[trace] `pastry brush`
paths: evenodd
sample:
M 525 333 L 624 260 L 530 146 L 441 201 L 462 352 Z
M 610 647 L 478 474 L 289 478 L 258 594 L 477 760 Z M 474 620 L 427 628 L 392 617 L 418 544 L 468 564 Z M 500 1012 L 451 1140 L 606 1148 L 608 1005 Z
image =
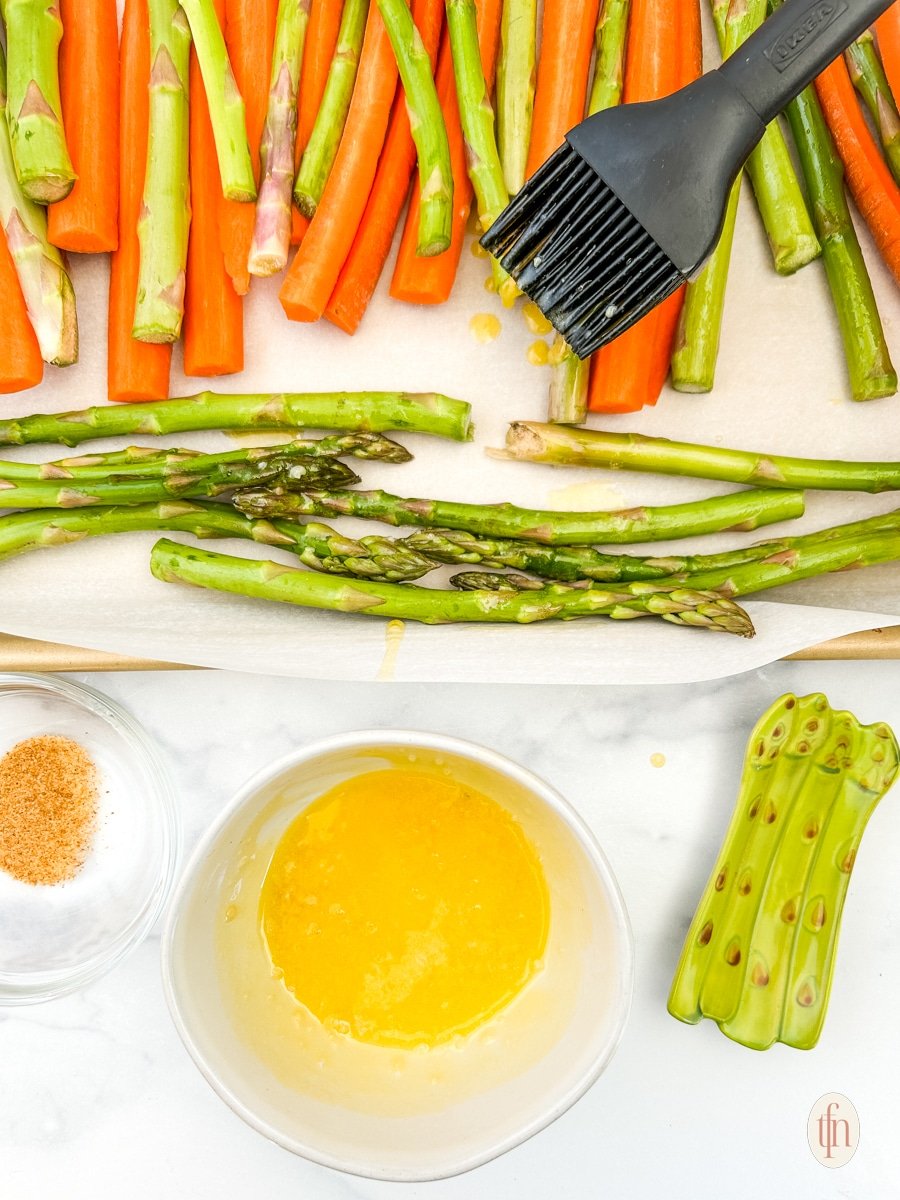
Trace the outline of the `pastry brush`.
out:
M 890 5 L 891 0 L 787 0 L 722 66 L 665 99 L 608 109 L 583 121 L 535 174 L 480 240 L 582 359 L 614 339 L 683 285 L 702 265 L 718 241 L 731 185 L 770 121 Z

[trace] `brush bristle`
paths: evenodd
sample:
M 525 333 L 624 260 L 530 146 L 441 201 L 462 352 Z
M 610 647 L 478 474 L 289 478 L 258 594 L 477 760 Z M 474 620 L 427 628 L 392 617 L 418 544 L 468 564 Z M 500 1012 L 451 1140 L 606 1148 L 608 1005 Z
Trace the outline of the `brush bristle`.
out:
M 482 245 L 492 253 L 582 359 L 612 341 L 685 283 L 684 276 L 619 199 L 580 155 L 565 142 L 522 189 L 482 238 Z

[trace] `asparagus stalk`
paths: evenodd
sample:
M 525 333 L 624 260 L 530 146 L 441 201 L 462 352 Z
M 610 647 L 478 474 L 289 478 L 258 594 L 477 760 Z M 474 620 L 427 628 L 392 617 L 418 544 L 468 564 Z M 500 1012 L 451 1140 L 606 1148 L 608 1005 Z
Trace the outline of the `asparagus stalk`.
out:
M 257 192 L 246 129 L 245 106 L 233 73 L 223 35 L 212 0 L 179 0 L 188 22 L 201 73 L 208 104 L 224 197 L 229 200 L 247 202 L 255 200 Z
M 861 401 L 894 395 L 898 382 L 890 356 L 869 275 L 850 212 L 844 186 L 844 170 L 814 88 L 809 87 L 787 108 L 787 116 L 810 197 L 813 220 L 823 249 L 823 259 L 842 338 L 853 400 Z M 770 0 L 770 7 L 779 8 L 783 0 Z
M 294 200 L 302 213 L 310 219 L 314 216 L 335 159 L 349 108 L 360 57 L 370 0 L 345 0 L 336 46 L 321 102 L 309 140 L 302 156 L 294 187 Z
M 475 0 L 446 0 L 447 27 L 450 41 L 460 118 L 466 150 L 468 170 L 476 198 L 481 229 L 485 231 L 492 225 L 509 201 L 494 130 L 494 116 L 482 68 L 478 38 Z M 496 259 L 492 259 L 492 271 L 497 292 L 504 304 L 511 305 L 518 293 L 516 285 Z
M 879 136 L 888 165 L 896 181 L 900 184 L 900 116 L 887 78 L 876 48 L 871 28 L 846 50 L 845 57 L 852 81 L 869 111 Z
M 503 0 L 501 21 L 501 46 L 497 66 L 496 98 L 497 108 L 497 140 L 504 181 L 509 195 L 514 196 L 522 187 L 525 181 L 535 93 L 537 24 L 537 0 Z
M 593 79 L 589 100 L 589 113 L 592 114 L 618 105 L 622 101 L 625 53 L 631 0 L 601 0 L 595 39 L 595 62 Z
M 900 535 L 900 509 L 893 512 L 799 536 L 788 536 L 721 553 L 701 555 L 668 555 L 651 557 L 606 554 L 585 546 L 559 547 L 508 539 L 490 539 L 455 530 L 420 530 L 402 539 L 402 544 L 439 562 L 451 564 L 475 564 L 491 568 L 513 568 L 540 577 L 564 582 L 597 581 L 605 583 L 639 580 L 678 580 L 690 586 L 696 578 L 728 580 L 736 567 L 767 560 L 780 565 L 790 561 L 795 553 L 815 548 L 828 541 L 859 542 L 877 533 Z
M 113 480 L 101 479 L 81 483 L 46 480 L 14 482 L 0 479 L 0 505 L 9 509 L 81 508 L 96 505 L 126 505 L 161 501 L 171 497 L 209 497 L 283 478 L 285 463 L 276 457 L 257 462 L 225 463 L 204 473 L 191 470 L 188 463 L 182 472 L 149 478 L 123 476 Z M 337 459 L 310 459 L 301 467 L 295 463 L 296 473 L 302 471 L 306 486 L 345 486 L 359 480 L 350 468 Z
M 157 503 L 82 509 L 58 509 L 16 513 L 0 518 L 0 560 L 35 549 L 64 545 L 88 537 L 140 531 L 182 531 L 200 538 L 243 538 L 292 552 L 308 567 L 322 572 L 387 581 L 404 581 L 418 578 L 435 568 L 432 561 L 389 539 L 373 536 L 352 540 L 321 524 L 249 520 L 226 505 L 183 500 L 168 500 Z
M 184 306 L 185 273 L 190 212 L 188 161 L 188 72 L 191 37 L 187 19 L 177 0 L 148 0 L 150 21 L 151 67 L 149 86 L 149 127 L 147 162 L 142 207 L 137 229 L 140 246 L 140 265 L 132 334 L 138 340 L 159 343 L 175 342 L 180 335 Z
M 596 50 L 593 82 L 590 96 L 588 115 L 593 114 L 621 103 L 630 0 L 602 0 L 595 35 Z M 548 421 L 561 424 L 582 424 L 586 416 L 589 379 L 589 362 L 578 358 L 561 336 L 556 334 L 549 356 L 552 372 L 549 392 Z
M 460 529 L 490 537 L 519 538 L 554 545 L 620 544 L 674 539 L 731 529 L 748 530 L 803 514 L 803 493 L 778 491 L 746 491 L 680 505 L 635 508 L 617 512 L 562 512 L 519 508 L 509 504 L 478 505 L 439 500 L 405 499 L 380 491 L 359 492 L 349 491 L 332 492 L 294 489 L 290 491 L 246 490 L 234 498 L 237 508 L 249 516 L 354 516 L 400 526 L 441 527 Z
M 896 776 L 899 750 L 891 729 L 885 724 L 862 726 L 850 713 L 834 711 L 822 694 L 800 698 L 789 694 L 780 698 L 760 719 L 749 740 L 734 813 L 719 856 L 687 934 L 668 1000 L 670 1014 L 692 1025 L 708 1015 L 729 1038 L 760 1051 L 778 1041 L 802 1049 L 812 1048 L 819 1038 L 826 1013 L 840 921 L 853 864 L 868 818 Z
M 69 365 L 78 360 L 78 330 L 74 289 L 60 253 L 48 241 L 46 211 L 25 195 L 17 179 L 7 125 L 6 62 L 0 46 L 0 220 L 15 267 L 29 316 L 44 360 L 59 366 Z
M 7 28 L 6 46 L 9 57 L 9 98 L 7 115 L 12 152 L 19 184 L 24 195 L 36 203 L 47 204 L 62 200 L 72 189 L 76 176 L 67 148 L 61 109 L 58 72 L 58 49 L 63 30 L 58 8 L 53 0 L 4 0 L 3 13 Z
M 798 539 L 792 549 L 776 552 L 764 558 L 752 559 L 729 568 L 700 571 L 684 576 L 668 576 L 644 584 L 650 587 L 683 586 L 726 597 L 746 596 L 777 587 L 830 573 L 897 561 L 900 557 L 900 535 L 896 530 L 872 531 L 863 537 L 841 538 L 832 536 Z M 502 590 L 527 590 L 535 587 L 535 581 L 509 574 L 494 576 L 493 587 Z M 608 587 L 591 579 L 570 584 L 558 583 L 559 588 L 576 590 Z M 472 582 L 466 572 L 453 581 Z
M 780 124 L 776 121 L 769 125 L 759 144 L 750 155 L 746 167 L 769 240 L 776 270 L 780 274 L 791 274 L 819 256 L 821 250 Z M 764 20 L 767 13 L 767 0 L 731 0 L 730 4 L 713 0 L 715 25 L 724 56 L 730 56 Z
M 404 91 L 411 132 L 417 151 L 420 201 L 417 254 L 426 257 L 441 254 L 449 247 L 451 238 L 453 183 L 449 144 L 442 110 L 433 75 L 431 61 L 414 21 L 406 0 L 376 0 L 393 50 Z
M 128 478 L 152 479 L 207 474 L 223 466 L 247 464 L 264 469 L 267 463 L 277 459 L 279 473 L 289 476 L 292 465 L 298 462 L 303 474 L 311 461 L 348 457 L 397 463 L 409 461 L 412 456 L 401 446 L 378 434 L 352 434 L 318 439 L 307 439 L 272 447 L 255 447 L 212 454 L 183 449 L 157 450 L 132 447 L 126 451 L 59 460 L 47 463 L 0 462 L 0 480 L 29 482 L 70 480 L 81 483 L 98 480 L 116 483 Z
M 257 276 L 268 276 L 279 272 L 286 266 L 291 240 L 291 196 L 294 177 L 294 151 L 298 121 L 297 102 L 311 0 L 279 0 L 267 111 L 260 148 L 261 179 L 248 267 L 250 273 Z
M 19 445 L 49 442 L 73 446 L 89 439 L 133 435 L 163 435 L 202 430 L 272 430 L 311 427 L 366 432 L 402 430 L 466 441 L 471 437 L 471 405 L 437 393 L 371 392 L 217 394 L 204 391 L 196 395 L 154 402 L 100 406 L 65 413 L 32 415 L 0 421 L 0 445 Z
M 747 637 L 753 636 L 752 624 L 743 610 L 727 602 L 677 589 L 671 592 L 649 590 L 644 594 L 572 590 L 564 593 L 553 587 L 535 593 L 445 591 L 409 585 L 344 580 L 294 569 L 276 563 L 236 558 L 180 545 L 164 538 L 155 545 L 151 554 L 151 572 L 163 582 L 180 582 L 261 599 L 281 601 L 307 607 L 435 624 L 456 622 L 531 623 L 541 620 L 604 616 L 622 620 L 651 614 L 673 623 L 728 632 Z
M 693 477 L 774 488 L 857 491 L 876 493 L 900 489 L 900 462 L 821 460 L 707 446 L 636 434 L 562 428 L 535 422 L 514 422 L 508 430 L 506 450 L 499 456 L 560 466 L 599 467 Z

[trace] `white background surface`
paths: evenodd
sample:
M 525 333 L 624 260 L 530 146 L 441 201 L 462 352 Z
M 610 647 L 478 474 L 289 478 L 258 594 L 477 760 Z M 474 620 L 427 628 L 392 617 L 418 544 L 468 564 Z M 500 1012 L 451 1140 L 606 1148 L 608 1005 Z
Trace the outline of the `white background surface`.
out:
M 665 1000 L 683 936 L 731 812 L 745 739 L 758 715 L 780 692 L 820 690 L 867 722 L 884 718 L 900 730 L 900 663 L 780 664 L 724 682 L 681 688 L 591 688 L 346 684 L 206 673 L 94 676 L 87 679 L 125 704 L 157 737 L 176 777 L 188 850 L 243 778 L 294 745 L 335 732 L 373 726 L 429 729 L 477 740 L 519 760 L 558 786 L 594 827 L 623 888 L 635 931 L 637 967 L 634 1007 L 622 1045 L 606 1075 L 578 1105 L 548 1130 L 502 1159 L 454 1182 L 413 1186 L 380 1184 L 344 1177 L 294 1158 L 247 1129 L 210 1091 L 178 1042 L 161 997 L 157 934 L 112 974 L 80 995 L 32 1009 L 0 1010 L 0 1192 L 4 1200 L 113 1200 L 243 1200 L 247 1196 L 390 1200 L 544 1200 L 552 1194 L 582 1200 L 605 1195 L 621 1200 L 754 1200 L 760 1198 L 887 1200 L 900 1196 L 897 1162 L 900 960 L 900 902 L 896 885 L 900 830 L 900 784 L 872 817 L 850 886 L 828 1020 L 818 1049 L 805 1054 L 779 1046 L 761 1055 L 730 1043 L 711 1023 L 686 1027 L 666 1015 Z M 805 1139 L 812 1103 L 829 1090 L 849 1095 L 861 1117 L 861 1144 L 851 1164 L 830 1172 L 815 1162 Z M 661 769 L 649 762 L 657 752 L 666 756 Z

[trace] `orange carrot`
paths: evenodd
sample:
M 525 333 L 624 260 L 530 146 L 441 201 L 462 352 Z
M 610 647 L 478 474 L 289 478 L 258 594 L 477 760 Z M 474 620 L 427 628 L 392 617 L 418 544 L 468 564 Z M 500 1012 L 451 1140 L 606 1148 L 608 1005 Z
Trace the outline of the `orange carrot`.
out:
M 887 10 L 875 23 L 878 45 L 883 65 L 896 103 L 900 104 L 900 0 L 896 0 L 892 7 Z
M 298 125 L 295 152 L 295 174 L 311 133 L 320 106 L 337 41 L 344 0 L 312 0 L 305 44 L 298 101 Z M 310 222 L 293 206 L 292 244 L 299 244 Z
M 372 3 L 369 10 L 357 77 L 342 139 L 323 196 L 278 295 L 289 319 L 307 322 L 317 320 L 323 313 L 351 247 L 372 187 L 391 112 L 398 74 L 390 42 L 376 4 Z
M 699 0 L 633 0 L 628 34 L 624 88 L 624 102 L 638 102 L 661 97 L 693 81 L 701 72 L 702 47 Z M 673 341 L 684 297 L 682 288 L 625 333 L 593 356 L 587 402 L 590 412 L 627 413 L 656 404 L 668 374 Z
M 598 0 L 545 0 L 542 20 L 540 51 L 536 85 L 531 137 L 526 172 L 529 177 L 544 163 L 563 141 L 565 134 L 581 120 L 584 114 L 598 10 Z
M 225 0 L 224 36 L 237 85 L 245 104 L 246 128 L 257 184 L 259 180 L 259 148 L 267 110 L 269 82 L 278 0 Z M 218 202 L 219 208 L 220 233 L 226 268 L 238 293 L 243 296 L 249 290 L 250 278 L 247 265 L 255 221 L 255 205 L 226 200 L 220 195 Z
M 896 279 L 900 284 L 900 189 L 894 181 L 871 132 L 856 96 L 844 58 L 839 56 L 816 80 L 816 89 L 845 169 L 846 179 L 860 212 L 868 226 L 883 258 Z
M 5 234 L 0 225 L 0 308 L 3 314 L 3 335 L 0 339 L 0 393 L 11 393 L 34 387 L 42 381 L 43 363 L 37 340 L 30 322 L 15 267 L 7 245 Z
M 416 162 L 416 149 L 412 137 L 403 89 L 399 88 L 395 97 L 388 133 L 380 159 L 373 187 L 349 255 L 344 264 L 324 314 L 331 322 L 352 335 L 356 331 L 376 287 L 391 246 L 396 228 L 408 194 L 410 178 Z M 444 0 L 411 0 L 412 15 L 425 47 L 434 65 L 443 22 Z
M 125 0 L 121 46 L 120 115 L 119 230 L 118 247 L 111 257 L 108 326 L 108 393 L 110 399 L 123 401 L 164 399 L 168 396 L 171 345 L 139 342 L 132 337 L 132 330 L 140 260 L 137 224 L 142 204 L 147 152 L 149 111 L 148 90 L 150 67 L 149 21 L 147 0 Z
M 192 49 L 190 69 L 190 183 L 193 212 L 189 235 L 183 331 L 184 347 L 184 373 L 188 376 L 218 376 L 241 371 L 243 367 L 243 327 L 242 302 L 225 267 L 218 225 L 218 198 L 221 194 L 221 182 L 207 100 L 196 54 Z M 220 20 L 225 0 L 214 0 Z
M 65 199 L 48 207 L 49 239 L 53 245 L 75 252 L 92 253 L 111 251 L 117 247 L 118 172 L 119 160 L 119 50 L 116 0 L 57 0 L 64 31 L 59 53 L 59 78 L 68 149 L 78 176 L 73 189 Z
M 472 200 L 472 191 L 467 168 L 464 142 L 460 122 L 449 38 L 445 31 L 439 52 L 436 83 L 447 130 L 454 186 L 454 199 L 450 247 L 439 256 L 418 256 L 419 188 L 414 188 L 402 236 L 390 290 L 392 298 L 418 304 L 439 304 L 448 300 L 456 277 Z M 482 67 L 490 92 L 495 71 L 501 9 L 501 0 L 480 0 L 477 6 L 478 28 Z

